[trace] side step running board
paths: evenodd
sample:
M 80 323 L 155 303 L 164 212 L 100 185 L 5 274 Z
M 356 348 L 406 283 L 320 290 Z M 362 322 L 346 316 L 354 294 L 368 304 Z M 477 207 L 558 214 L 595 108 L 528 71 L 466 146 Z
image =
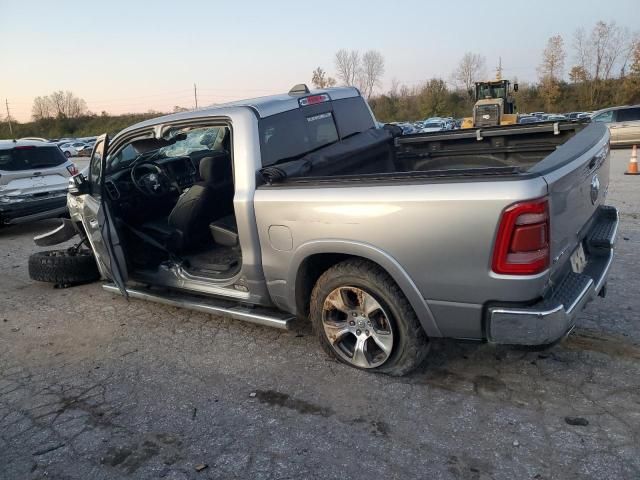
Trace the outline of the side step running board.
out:
M 170 290 L 160 291 L 143 288 L 126 288 L 128 295 L 133 298 L 151 301 L 171 306 L 189 309 L 215 315 L 220 315 L 265 326 L 288 330 L 295 317 L 290 314 L 262 307 L 247 308 L 230 301 L 208 297 L 202 297 Z M 113 284 L 107 284 L 102 287 L 110 293 L 120 294 L 118 287 Z

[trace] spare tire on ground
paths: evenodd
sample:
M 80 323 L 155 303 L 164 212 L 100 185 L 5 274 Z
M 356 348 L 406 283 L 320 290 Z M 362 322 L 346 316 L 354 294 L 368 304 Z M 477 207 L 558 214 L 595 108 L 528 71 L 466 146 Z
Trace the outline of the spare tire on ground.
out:
M 29 258 L 29 275 L 31 279 L 38 281 L 54 283 L 60 286 L 68 286 L 77 284 L 93 282 L 100 278 L 100 274 L 92 251 L 84 249 L 76 251 L 66 250 L 52 250 L 33 253 Z

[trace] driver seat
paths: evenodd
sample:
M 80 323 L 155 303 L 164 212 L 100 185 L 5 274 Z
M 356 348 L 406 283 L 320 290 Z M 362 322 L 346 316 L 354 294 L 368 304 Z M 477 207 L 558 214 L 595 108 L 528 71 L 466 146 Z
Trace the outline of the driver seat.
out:
M 178 201 L 167 218 L 145 223 L 142 227 L 155 237 L 160 236 L 167 249 L 176 252 L 187 250 L 201 245 L 211 238 L 208 224 L 233 213 L 233 199 L 234 191 L 230 155 L 225 151 L 219 151 L 201 159 L 199 167 L 200 181 L 195 183 L 179 197 Z

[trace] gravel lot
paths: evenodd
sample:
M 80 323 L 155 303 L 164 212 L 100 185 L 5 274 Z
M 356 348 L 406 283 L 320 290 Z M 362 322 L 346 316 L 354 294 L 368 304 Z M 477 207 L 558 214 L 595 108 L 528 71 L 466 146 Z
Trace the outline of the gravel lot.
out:
M 321 351 L 307 325 L 284 333 L 208 315 L 113 296 L 95 284 L 60 290 L 29 280 L 26 257 L 35 249 L 30 238 L 57 223 L 45 221 L 0 231 L 0 479 L 62 478 L 66 479 L 159 478 L 271 479 L 300 478 L 559 479 L 640 479 L 640 238 L 640 177 L 622 176 L 630 151 L 614 151 L 609 202 L 621 209 L 617 260 L 612 270 L 607 299 L 592 302 L 579 318 L 577 329 L 565 342 L 542 353 L 436 340 L 426 365 L 410 377 L 394 378 L 360 372 L 331 361 Z

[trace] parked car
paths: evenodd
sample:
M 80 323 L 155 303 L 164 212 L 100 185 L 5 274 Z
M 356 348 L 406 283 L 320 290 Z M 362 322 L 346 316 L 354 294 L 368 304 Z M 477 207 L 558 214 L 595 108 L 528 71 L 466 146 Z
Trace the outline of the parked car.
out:
M 518 121 L 519 124 L 526 124 L 537 123 L 541 121 L 536 117 L 532 115 L 528 116 L 525 116 L 521 117 Z
M 441 120 L 431 120 L 433 121 L 423 122 L 421 130 L 420 128 L 420 133 L 427 133 L 448 130 L 447 126 L 445 122 Z
M 544 117 L 544 121 L 563 121 L 567 120 L 567 117 L 563 116 L 565 115 L 557 114 L 548 114 Z
M 592 121 L 606 124 L 609 128 L 611 133 L 611 144 L 618 146 L 640 144 L 640 104 L 633 106 L 625 106 L 608 108 L 595 112 L 592 117 Z
M 91 153 L 92 146 L 86 143 L 82 142 L 65 142 L 59 146 L 60 149 L 64 154 L 67 158 L 88 155 Z
M 565 115 L 567 119 L 573 120 L 578 119 L 579 115 L 583 114 L 585 112 L 572 112 Z
M 414 125 L 410 123 L 400 122 L 392 122 L 392 124 L 397 126 L 401 128 L 403 136 L 404 135 L 406 135 L 415 133 L 418 131 L 414 126 Z
M 432 337 L 454 337 L 503 344 L 548 345 L 562 338 L 573 329 L 575 318 L 586 303 L 605 290 L 618 220 L 616 208 L 604 206 L 609 178 L 609 132 L 603 124 L 566 122 L 529 125 L 514 129 L 500 127 L 426 135 L 396 136 L 397 128 L 379 128 L 359 90 L 347 87 L 312 91 L 302 84 L 284 94 L 169 115 L 143 122 L 123 130 L 112 139 L 105 135 L 98 139 L 86 175 L 76 175 L 68 199 L 71 218 L 50 235 L 41 235 L 37 244 L 48 245 L 71 239 L 77 232 L 89 243 L 109 292 L 287 329 L 295 317 L 310 320 L 325 352 L 354 367 L 401 376 L 424 361 Z M 33 279 L 48 280 L 59 265 L 55 282 L 81 270 L 73 268 L 75 255 L 65 251 L 33 255 L 28 266 Z M 39 268 L 45 256 L 47 270 Z
M 5 225 L 61 216 L 67 213 L 67 193 L 69 178 L 78 172 L 74 164 L 63 155 L 57 146 L 42 141 L 17 140 L 19 141 L 0 141 L 0 227 Z

